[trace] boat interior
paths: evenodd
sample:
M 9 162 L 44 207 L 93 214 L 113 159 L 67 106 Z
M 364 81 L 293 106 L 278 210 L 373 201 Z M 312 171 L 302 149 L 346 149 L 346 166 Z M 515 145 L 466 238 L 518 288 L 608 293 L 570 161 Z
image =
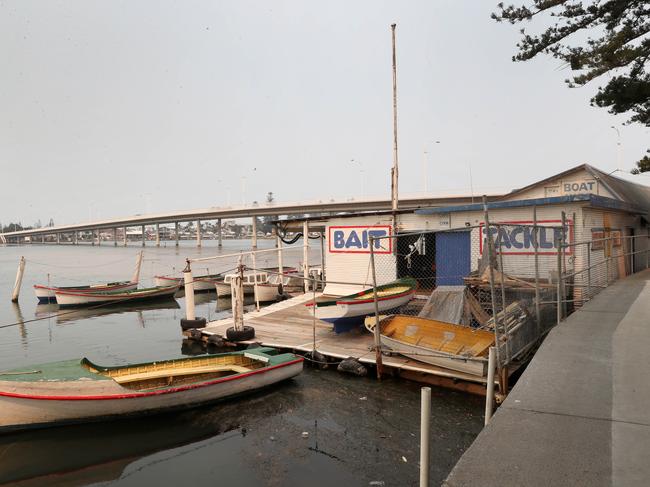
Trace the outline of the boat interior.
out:
M 245 353 L 239 354 L 218 355 L 206 357 L 172 360 L 120 367 L 100 367 L 85 359 L 82 361 L 82 365 L 92 372 L 112 379 L 125 388 L 140 391 L 146 391 L 197 383 L 252 371 L 266 366 L 268 362 L 268 357 Z
M 453 355 L 460 355 L 468 357 L 476 357 L 485 355 L 494 342 L 494 333 L 453 324 L 417 317 L 396 315 L 387 317 L 380 322 L 382 335 L 395 340 L 412 345 L 439 351 Z

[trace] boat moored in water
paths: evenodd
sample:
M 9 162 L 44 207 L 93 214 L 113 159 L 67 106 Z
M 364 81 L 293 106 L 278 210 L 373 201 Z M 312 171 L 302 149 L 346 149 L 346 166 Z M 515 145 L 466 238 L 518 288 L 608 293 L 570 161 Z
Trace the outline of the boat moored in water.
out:
M 137 288 L 138 284 L 143 255 L 143 252 L 139 252 L 134 273 L 130 281 L 111 282 L 91 285 L 69 286 L 62 287 L 56 286 L 34 285 L 33 288 L 36 296 L 41 303 L 52 302 L 56 302 L 56 294 L 57 290 L 65 291 L 96 292 L 129 291 Z
M 171 286 L 163 286 L 141 289 L 134 289 L 126 291 L 86 292 L 74 290 L 70 291 L 66 290 L 57 290 L 55 294 L 59 307 L 78 306 L 101 304 L 106 304 L 122 302 L 145 301 L 172 297 L 179 289 L 178 285 Z
M 65 361 L 33 366 L 26 370 L 0 372 L 0 431 L 14 430 L 77 422 L 93 421 L 135 415 L 149 414 L 166 410 L 192 407 L 252 391 L 298 375 L 303 369 L 303 358 L 290 353 L 281 353 L 269 347 L 243 351 L 112 367 L 99 366 L 86 359 Z
M 208 291 L 214 291 L 216 282 L 223 279 L 224 275 L 221 273 L 219 274 L 208 274 L 196 276 L 193 276 L 193 287 L 195 292 Z M 154 286 L 168 286 L 178 284 L 180 288 L 184 288 L 184 277 L 179 277 L 166 275 L 160 275 L 158 276 L 154 276 Z

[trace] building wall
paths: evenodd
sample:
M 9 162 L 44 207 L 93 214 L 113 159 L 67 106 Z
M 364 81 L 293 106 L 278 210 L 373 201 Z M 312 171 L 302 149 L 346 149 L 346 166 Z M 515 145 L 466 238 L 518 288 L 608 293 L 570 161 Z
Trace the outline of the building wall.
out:
M 510 196 L 506 196 L 503 200 L 521 200 L 581 194 L 586 194 L 590 193 L 607 197 L 615 197 L 595 178 L 585 170 L 583 170 L 566 176 L 562 178 L 557 178 L 543 184 L 540 184 L 521 193 L 517 193 Z

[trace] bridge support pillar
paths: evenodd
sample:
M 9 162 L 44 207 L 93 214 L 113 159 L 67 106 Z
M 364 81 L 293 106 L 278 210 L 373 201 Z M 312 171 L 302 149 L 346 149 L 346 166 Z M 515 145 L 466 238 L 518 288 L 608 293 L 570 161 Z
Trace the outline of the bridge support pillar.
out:
M 159 223 L 156 223 L 155 227 L 156 235 L 156 247 L 160 247 L 160 227 Z
M 222 246 L 222 220 L 219 218 L 217 221 L 218 243 L 218 247 L 221 248 Z
M 117 246 L 117 228 L 113 228 L 113 234 L 114 246 Z
M 175 222 L 175 246 L 178 247 L 179 245 L 179 223 L 177 222 Z
M 123 246 L 126 247 L 128 242 L 127 235 L 127 227 L 124 227 L 123 232 Z
M 97 229 L 96 231 L 97 241 L 97 245 L 100 246 L 101 244 L 101 233 L 100 229 Z
M 61 242 L 60 241 L 60 233 L 57 232 L 56 235 L 56 242 L 58 246 Z
M 201 247 L 202 245 L 201 223 L 201 221 L 199 220 L 197 220 L 197 226 L 196 235 L 197 247 Z
M 256 216 L 253 216 L 252 221 L 252 247 L 253 249 L 257 249 L 257 220 Z
M 142 225 L 141 227 L 141 231 L 142 247 L 145 247 L 146 234 L 145 231 L 145 225 Z

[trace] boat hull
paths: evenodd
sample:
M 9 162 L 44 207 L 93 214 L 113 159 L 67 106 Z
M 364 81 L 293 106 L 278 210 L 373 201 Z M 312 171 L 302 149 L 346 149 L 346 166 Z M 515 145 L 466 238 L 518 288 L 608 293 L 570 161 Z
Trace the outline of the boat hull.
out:
M 364 317 L 375 313 L 375 304 L 374 299 L 357 302 L 349 301 L 339 301 L 334 305 L 320 307 L 316 306 L 316 318 L 334 324 L 334 331 L 339 332 L 348 330 L 353 327 L 362 325 Z M 398 296 L 379 299 L 377 303 L 379 312 L 385 314 L 397 309 L 410 301 L 415 294 L 415 290 Z
M 215 289 L 215 284 L 217 281 L 217 277 L 202 277 L 198 276 L 193 278 L 193 288 L 195 292 L 214 291 Z M 177 285 L 181 288 L 184 288 L 184 279 L 181 277 L 159 276 L 154 276 L 154 286 L 168 286 Z
M 302 371 L 303 361 L 300 357 L 293 361 L 203 383 L 177 388 L 177 390 L 157 390 L 139 393 L 134 393 L 111 381 L 64 381 L 39 384 L 8 381 L 0 381 L 0 408 L 3 412 L 0 418 L 0 431 L 8 431 L 78 422 L 96 421 L 125 416 L 141 415 L 197 406 L 256 390 L 296 376 Z M 30 390 L 29 394 L 18 392 L 21 388 Z M 78 394 L 71 387 L 78 389 Z
M 112 284 L 101 285 L 73 287 L 58 287 L 38 285 L 34 285 L 34 292 L 40 303 L 56 302 L 56 291 L 59 290 L 71 291 L 90 292 L 123 291 L 133 290 L 137 288 L 138 284 L 137 282 L 124 282 L 111 285 Z
M 101 304 L 106 304 L 118 302 L 127 302 L 142 301 L 172 297 L 178 290 L 178 286 L 168 286 L 160 289 L 154 292 L 137 294 L 117 292 L 113 293 L 87 293 L 79 292 L 57 291 L 55 296 L 60 307 L 68 307 Z

